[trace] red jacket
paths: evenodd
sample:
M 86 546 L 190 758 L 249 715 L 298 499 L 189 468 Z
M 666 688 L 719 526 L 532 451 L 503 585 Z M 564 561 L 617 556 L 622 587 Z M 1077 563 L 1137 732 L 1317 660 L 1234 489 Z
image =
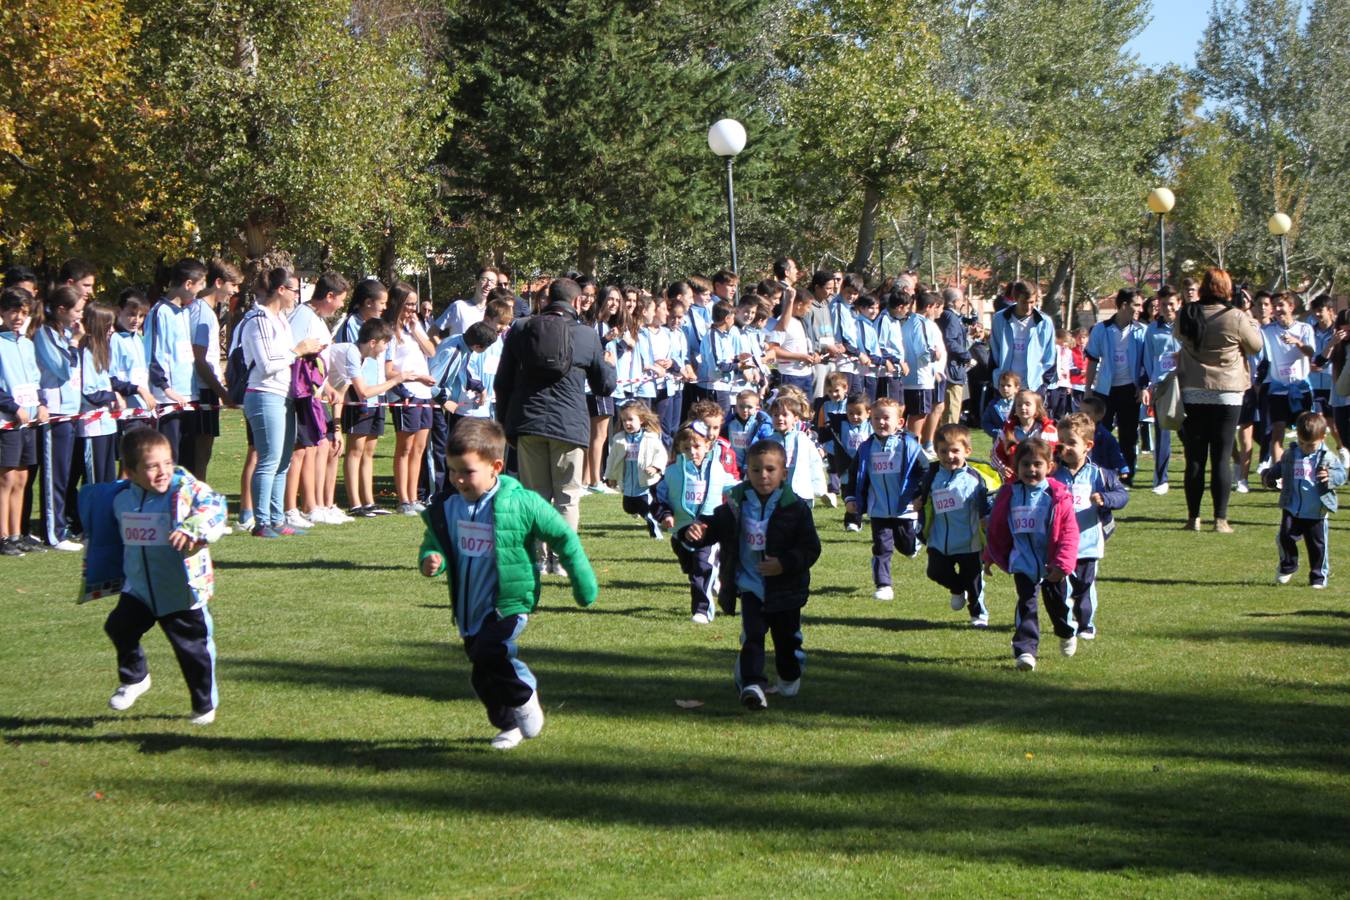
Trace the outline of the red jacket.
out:
M 1014 416 L 1010 415 L 1009 419 L 1005 422 L 1001 433 L 994 443 L 994 462 L 1006 468 L 1012 468 L 1014 455 L 1018 442 L 1016 435 L 1017 422 Z M 1042 419 L 1038 427 L 1040 432 L 1028 436 L 1038 437 L 1050 444 L 1052 455 L 1055 451 L 1058 440 L 1057 428 L 1053 420 L 1047 416 Z
M 726 438 L 717 437 L 712 451 L 717 453 L 724 470 L 734 479 L 739 481 L 741 477 L 734 448 Z
M 1056 567 L 1065 572 L 1071 572 L 1076 568 L 1079 540 L 1079 531 L 1070 488 L 1051 477 L 1048 482 L 1051 499 L 1051 506 L 1046 565 Z M 1013 538 L 1009 523 L 1012 488 L 1011 482 L 1002 487 L 996 498 L 987 528 L 987 541 L 983 556 L 985 562 L 996 564 L 1005 571 L 1010 571 L 1010 559 L 1013 543 Z

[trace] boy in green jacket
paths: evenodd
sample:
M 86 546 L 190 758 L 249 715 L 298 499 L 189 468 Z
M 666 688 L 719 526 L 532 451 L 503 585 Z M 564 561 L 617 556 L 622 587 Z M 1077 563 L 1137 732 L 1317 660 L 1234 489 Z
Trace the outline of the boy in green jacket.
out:
M 545 721 L 532 671 L 516 657 L 517 642 L 539 601 L 540 579 L 534 562 L 541 541 L 557 554 L 569 576 L 575 601 L 583 607 L 593 604 L 597 594 L 596 579 L 577 536 L 551 504 L 512 478 L 502 475 L 506 442 L 501 426 L 489 418 L 464 418 L 456 425 L 447 445 L 448 479 L 452 486 L 432 499 L 422 515 L 427 525 L 419 556 L 421 573 L 430 578 L 447 571 L 454 618 L 472 666 L 471 682 L 491 721 L 501 731 L 491 741 L 492 748 L 506 751 L 539 734 Z

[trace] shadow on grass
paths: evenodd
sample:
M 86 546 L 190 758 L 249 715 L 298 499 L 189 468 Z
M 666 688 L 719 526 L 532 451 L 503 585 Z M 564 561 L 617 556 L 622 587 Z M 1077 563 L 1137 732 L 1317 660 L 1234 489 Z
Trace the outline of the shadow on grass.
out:
M 1117 514 L 1115 518 L 1122 524 L 1141 523 L 1149 523 L 1167 525 L 1175 525 L 1178 533 L 1186 533 L 1182 527 L 1185 523 L 1184 513 L 1179 513 L 1177 517 L 1161 517 Z M 1278 525 L 1278 519 L 1267 522 L 1246 521 L 1229 518 L 1229 524 L 1234 526 L 1258 528 L 1269 528 L 1273 531 Z M 1202 510 L 1203 516 L 1202 530 L 1198 534 L 1212 533 L 1212 518 L 1207 511 Z
M 1337 610 L 1300 610 L 1291 612 L 1276 613 L 1256 612 L 1244 614 L 1250 618 L 1274 618 L 1297 617 L 1317 617 L 1350 620 L 1350 612 Z
M 1238 641 L 1337 648 L 1350 648 L 1350 629 L 1333 626 L 1306 626 L 1302 627 L 1246 629 L 1242 630 L 1174 632 L 1174 636 L 1180 639 L 1204 642 Z
M 1262 773 L 1171 770 L 1163 765 L 1105 785 L 1091 776 L 1029 760 L 1017 774 L 966 773 L 910 761 L 771 763 L 723 752 L 691 757 L 667 752 L 633 752 L 631 747 L 587 746 L 584 765 L 530 743 L 508 756 L 488 752 L 479 740 L 320 738 L 243 738 L 188 732 L 148 734 L 66 735 L 53 738 L 66 743 L 125 745 L 151 756 L 187 751 L 216 762 L 192 778 L 107 773 L 101 783 L 109 794 L 120 791 L 143 801 L 207 809 L 330 808 L 335 816 L 369 808 L 421 815 L 481 815 L 508 822 L 630 827 L 648 830 L 658 839 L 709 831 L 738 841 L 750 833 L 785 850 L 803 849 L 861 857 L 932 853 L 977 862 L 1064 869 L 1067 847 L 1079 848 L 1071 866 L 1080 872 L 1126 871 L 1297 880 L 1306 888 L 1343 882 L 1350 870 L 1340 839 L 1350 822 L 1341 811 L 1331 811 L 1323 787 L 1277 780 Z M 249 762 L 371 773 L 421 773 L 419 781 L 342 777 L 320 782 L 310 770 L 302 777 L 245 773 Z M 245 765 L 222 772 L 220 760 L 228 758 Z
M 1100 575 L 1096 581 L 1103 582 L 1159 585 L 1166 586 L 1179 585 L 1207 587 L 1212 586 L 1235 586 L 1248 587 L 1258 583 L 1257 579 L 1241 580 L 1234 580 L 1167 578 L 1155 578 Z
M 212 561 L 215 569 L 272 569 L 289 570 L 297 568 L 297 565 L 317 567 L 325 570 L 362 571 L 412 571 L 415 567 L 411 565 L 391 565 L 356 563 L 350 560 L 315 559 L 302 563 L 296 561 L 270 562 L 247 560 L 217 559 Z

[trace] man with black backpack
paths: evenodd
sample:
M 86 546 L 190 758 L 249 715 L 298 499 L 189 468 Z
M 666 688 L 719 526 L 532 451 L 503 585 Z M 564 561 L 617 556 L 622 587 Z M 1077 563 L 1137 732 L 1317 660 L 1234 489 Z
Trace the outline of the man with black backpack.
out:
M 584 452 L 590 436 L 590 422 L 585 399 L 586 382 L 596 396 L 611 396 L 617 384 L 613 357 L 605 353 L 596 332 L 580 319 L 583 292 L 575 280 L 564 278 L 555 280 L 548 289 L 548 304 L 536 315 L 515 323 L 506 335 L 496 380 L 497 416 L 517 451 L 520 482 L 551 502 L 575 532 L 579 523 L 579 504 L 584 491 L 581 476 Z M 550 550 L 540 563 L 549 574 L 566 574 Z

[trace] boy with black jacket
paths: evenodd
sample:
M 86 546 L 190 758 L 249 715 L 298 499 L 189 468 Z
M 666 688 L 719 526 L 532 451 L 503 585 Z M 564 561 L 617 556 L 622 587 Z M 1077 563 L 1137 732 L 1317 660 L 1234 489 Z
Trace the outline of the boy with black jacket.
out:
M 724 503 L 710 516 L 703 516 L 682 530 L 679 537 L 694 548 L 718 544 L 721 548 L 719 606 L 726 614 L 734 614 L 738 594 L 742 602 L 742 644 L 735 670 L 735 682 L 743 704 L 750 710 L 766 709 L 765 635 L 773 634 L 778 685 L 768 690 L 789 698 L 798 694 L 805 655 L 802 650 L 801 611 L 809 596 L 810 570 L 822 551 L 810 507 L 787 486 L 787 460 L 783 445 L 762 439 L 747 450 L 747 479 L 728 493 Z

